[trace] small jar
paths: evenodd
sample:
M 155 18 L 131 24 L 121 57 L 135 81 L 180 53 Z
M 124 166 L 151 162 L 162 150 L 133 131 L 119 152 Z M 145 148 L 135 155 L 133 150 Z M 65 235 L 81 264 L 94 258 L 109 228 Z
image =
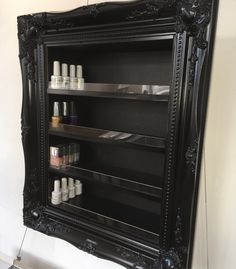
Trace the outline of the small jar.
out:
M 62 152 L 60 147 L 50 147 L 50 165 L 51 167 L 58 168 L 59 169 L 62 165 L 63 160 L 62 156 Z

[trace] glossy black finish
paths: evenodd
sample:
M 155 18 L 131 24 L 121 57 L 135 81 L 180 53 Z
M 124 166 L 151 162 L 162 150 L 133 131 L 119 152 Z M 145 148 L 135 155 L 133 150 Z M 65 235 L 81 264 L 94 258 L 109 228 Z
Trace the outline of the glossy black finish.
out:
M 151 89 L 150 92 L 142 92 L 142 85 L 125 85 L 107 84 L 89 83 L 85 83 L 85 86 L 83 90 L 79 90 L 75 91 L 76 90 L 60 89 L 56 89 L 48 88 L 48 94 L 61 95 L 82 96 L 99 97 L 127 99 L 141 100 L 156 101 L 160 102 L 161 101 L 168 102 L 168 98 L 169 90 L 164 94 L 153 94 Z M 146 85 L 145 84 L 146 88 L 152 88 L 156 85 Z
M 116 132 L 108 130 L 92 128 L 80 126 L 74 126 L 66 124 L 60 124 L 59 127 L 52 127 L 50 123 L 49 130 L 49 134 L 57 136 L 65 137 L 69 138 L 78 139 L 84 141 L 115 144 L 140 148 L 145 148 L 149 149 L 149 148 L 158 149 L 162 152 L 165 148 L 165 139 L 163 138 L 148 136 L 143 135 L 120 132 Z
M 200 167 L 207 101 L 217 8 L 217 1 L 209 0 L 185 0 L 181 1 L 169 0 L 139 0 L 141 1 L 118 3 L 105 3 L 83 7 L 64 13 L 41 13 L 18 17 L 18 34 L 23 86 L 22 127 L 22 138 L 25 160 L 24 213 L 24 225 L 41 232 L 64 239 L 81 249 L 94 255 L 114 261 L 128 268 L 156 269 L 173 268 L 191 269 L 191 262 Z M 56 59 L 69 63 L 82 64 L 86 81 L 94 90 L 86 91 L 54 90 L 47 87 L 52 71 L 52 62 Z M 54 179 L 62 176 L 69 176 L 80 179 L 83 183 L 84 191 L 82 195 L 57 206 L 51 205 L 50 198 Z M 57 169 L 50 168 L 48 162 L 48 147 L 63 143 L 80 142 L 80 164 Z M 49 121 L 52 115 L 52 105 L 54 101 L 65 102 L 75 101 L 78 117 L 78 124 L 73 126 L 62 125 L 57 129 L 50 127 Z M 107 91 L 101 83 L 110 84 L 163 85 L 170 86 L 169 96 L 145 95 L 138 93 Z M 109 131 L 127 133 L 132 136 L 121 141 L 112 138 L 101 137 Z

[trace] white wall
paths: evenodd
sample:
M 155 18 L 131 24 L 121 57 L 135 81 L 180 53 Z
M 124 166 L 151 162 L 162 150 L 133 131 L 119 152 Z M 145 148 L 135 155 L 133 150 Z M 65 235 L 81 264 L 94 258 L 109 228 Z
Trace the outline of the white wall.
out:
M 20 122 L 20 117 L 22 98 L 22 93 L 20 67 L 18 57 L 17 25 L 16 16 L 43 11 L 63 11 L 75 8 L 81 5 L 86 5 L 86 0 L 67 0 L 53 1 L 43 0 L 39 1 L 29 0 L 20 0 L 12 1 L 2 0 L 0 11 L 0 34 L 1 38 L 0 47 L 0 80 L 2 81 L 0 87 L 0 98 L 1 102 L 0 109 L 0 149 L 1 154 L 0 161 L 0 173 L 1 177 L 0 198 L 0 253 L 3 253 L 9 257 L 16 257 L 25 228 L 22 224 L 22 196 L 24 177 L 24 161 L 21 141 Z M 28 230 L 23 248 L 22 259 L 24 263 L 31 265 L 36 269 L 57 268 L 78 268 L 89 269 L 94 268 L 99 269 L 117 269 L 122 267 L 111 262 L 99 259 L 93 256 L 80 251 L 71 245 L 61 240 L 49 237 L 31 230 Z
M 236 6 L 236 0 L 221 1 L 216 43 L 206 135 L 205 152 L 205 159 L 206 167 L 202 171 L 198 216 L 193 269 L 229 269 L 234 268 L 236 261 L 236 256 L 234 252 L 236 248 L 236 215 L 234 211 L 236 182 L 235 178 L 236 170 L 235 160 L 236 136 L 236 107 L 234 103 L 236 96 L 234 73 L 234 62 L 236 62 L 236 35 L 235 31 L 236 23 L 236 17 L 234 13 Z M 86 0 L 63 0 L 57 1 L 43 0 L 39 1 L 27 0 L 18 0 L 12 1 L 2 0 L 0 12 L 0 34 L 1 38 L 0 47 L 0 98 L 1 102 L 0 109 L 0 152 L 0 184 L 0 252 L 10 257 L 16 256 L 25 229 L 22 223 L 22 195 L 24 176 L 24 165 L 20 131 L 21 89 L 21 78 L 18 57 L 16 18 L 19 15 L 41 11 L 68 10 L 86 4 Z M 113 263 L 99 259 L 78 250 L 69 244 L 61 240 L 48 237 L 40 233 L 28 230 L 23 248 L 23 261 L 36 269 L 43 268 L 63 268 L 67 269 L 76 268 L 117 269 L 122 267 Z M 207 240 L 209 248 L 209 260 L 207 256 Z M 99 2 L 96 0 L 90 0 L 89 3 Z
M 235 63 L 236 61 L 236 15 L 235 17 L 236 4 L 235 0 L 220 1 L 216 39 L 212 75 L 205 141 L 205 150 L 203 160 L 204 165 L 202 171 L 200 196 L 196 237 L 196 242 L 194 261 L 194 269 L 228 269 L 235 268 L 236 262 L 236 257 L 235 253 L 236 247 L 236 216 L 235 211 L 236 197 L 235 193 L 236 187 L 236 107 L 235 103 L 236 97 Z
M 235 67 L 236 59 L 236 15 L 235 17 L 236 4 L 236 0 L 229 0 L 225 1 L 220 1 L 220 8 L 218 24 L 214 63 L 213 68 L 209 109 L 207 124 L 205 151 L 206 161 L 206 194 L 207 205 L 208 229 L 209 269 L 228 269 L 235 268 L 236 264 L 236 257 L 235 253 L 236 247 L 236 212 L 235 208 L 236 202 L 236 196 L 235 192 L 236 188 L 236 107 L 235 103 L 236 99 L 236 71 Z

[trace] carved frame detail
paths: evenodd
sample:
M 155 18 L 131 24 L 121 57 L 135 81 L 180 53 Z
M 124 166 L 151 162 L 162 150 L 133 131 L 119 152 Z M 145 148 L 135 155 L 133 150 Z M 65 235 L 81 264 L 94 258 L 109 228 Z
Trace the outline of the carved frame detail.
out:
M 103 22 L 106 18 L 107 10 L 112 11 L 116 10 L 124 11 L 119 18 L 116 18 L 117 22 L 137 22 L 143 20 L 156 20 L 169 16 L 173 17 L 178 40 L 176 70 L 174 84 L 174 93 L 172 99 L 170 123 L 169 154 L 167 166 L 165 189 L 164 197 L 165 205 L 162 213 L 163 221 L 161 240 L 161 248 L 158 247 L 159 252 L 154 259 L 143 253 L 119 245 L 113 249 L 116 257 L 120 257 L 114 261 L 119 262 L 119 258 L 129 261 L 126 265 L 130 268 L 149 269 L 153 268 L 160 269 L 178 269 L 185 268 L 187 251 L 182 233 L 183 226 L 181 216 L 181 207 L 177 211 L 175 229 L 170 232 L 170 214 L 173 201 L 173 187 L 175 175 L 175 152 L 174 143 L 177 138 L 178 108 L 180 85 L 183 54 L 183 43 L 184 36 L 193 38 L 192 53 L 190 59 L 189 76 L 187 88 L 190 97 L 195 90 L 196 78 L 196 71 L 199 59 L 198 50 L 207 50 L 208 46 L 207 31 L 212 15 L 212 0 L 207 0 L 142 0 L 137 2 L 119 3 L 105 3 L 78 8 L 67 15 L 63 13 L 56 14 L 48 13 L 42 13 L 18 17 L 19 58 L 20 58 L 23 80 L 22 125 L 22 141 L 24 150 L 26 167 L 24 193 L 24 225 L 49 235 L 61 234 L 63 238 L 68 234 L 75 232 L 73 228 L 62 222 L 54 220 L 47 212 L 46 206 L 42 203 L 41 190 L 42 186 L 41 179 L 45 174 L 44 160 L 39 166 L 36 160 L 30 160 L 30 148 L 38 149 L 32 136 L 35 129 L 34 120 L 30 114 L 32 104 L 31 100 L 32 94 L 36 95 L 39 88 L 40 106 L 40 130 L 39 139 L 41 147 L 45 147 L 45 130 L 44 126 L 45 108 L 43 104 L 44 96 L 42 89 L 44 85 L 34 86 L 38 83 L 37 64 L 35 53 L 38 47 L 43 43 L 42 35 L 46 35 L 48 30 L 56 32 L 62 28 L 71 32 L 71 27 L 77 28 L 83 22 L 79 18 L 91 19 L 92 23 Z M 197 158 L 199 146 L 199 133 L 195 132 L 194 140 L 190 141 L 185 154 L 185 161 L 194 176 L 196 174 Z M 80 249 L 97 256 L 101 256 L 100 246 L 89 240 L 82 240 L 75 245 Z M 168 238 L 174 234 L 174 244 L 170 246 Z M 44 148 L 41 153 L 41 157 L 45 155 Z

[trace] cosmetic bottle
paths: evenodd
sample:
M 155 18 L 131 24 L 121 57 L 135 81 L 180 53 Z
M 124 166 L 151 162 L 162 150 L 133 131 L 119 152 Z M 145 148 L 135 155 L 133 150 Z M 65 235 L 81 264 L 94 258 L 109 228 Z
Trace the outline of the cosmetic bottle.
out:
M 75 144 L 74 159 L 74 163 L 78 164 L 77 163 L 79 162 L 80 152 L 80 145 L 79 144 Z
M 62 123 L 65 124 L 69 124 L 69 119 L 70 121 L 69 114 L 68 103 L 66 102 L 62 102 Z
M 77 89 L 79 90 L 83 90 L 84 88 L 84 80 L 82 76 L 82 67 L 81 65 L 77 65 Z
M 51 203 L 55 205 L 59 205 L 62 201 L 62 197 L 60 189 L 60 180 L 55 180 L 54 183 L 54 191 L 52 192 Z
M 62 166 L 65 167 L 68 165 L 69 165 L 69 147 L 66 143 L 64 146 L 63 144 L 62 151 Z
M 69 150 L 69 165 L 73 165 L 74 163 L 74 157 L 75 147 L 74 143 L 70 143 L 68 146 Z
M 69 178 L 68 188 L 69 192 L 69 198 L 74 198 L 75 197 L 75 193 L 74 180 L 73 178 Z
M 50 150 L 50 166 L 56 168 L 60 168 L 62 165 L 63 158 L 62 157 L 62 152 L 60 147 L 52 147 L 51 145 Z
M 68 75 L 68 65 L 65 63 L 63 63 L 62 66 L 62 88 L 69 89 L 70 87 L 70 77 Z
M 70 117 L 69 115 L 70 119 L 70 124 L 73 125 L 78 125 L 78 122 L 79 118 L 77 112 L 76 105 L 74 101 L 71 101 L 70 104 Z
M 53 110 L 52 123 L 52 127 L 55 128 L 59 127 L 60 119 L 61 121 L 60 112 L 60 106 L 59 102 L 54 102 L 53 105 Z
M 62 87 L 62 78 L 60 74 L 60 62 L 58 61 L 54 61 L 53 64 L 53 75 L 51 77 L 51 88 L 56 89 L 58 89 Z
M 62 185 L 61 191 L 62 197 L 62 201 L 68 201 L 69 199 L 69 192 L 67 184 L 67 178 L 65 177 L 64 176 L 61 180 L 61 187 Z
M 76 197 L 77 195 L 81 195 L 82 193 L 82 184 L 80 180 L 76 180 L 75 183 L 75 193 Z
M 77 79 L 75 75 L 75 65 L 70 65 L 70 89 L 75 89 L 76 91 L 77 87 Z

